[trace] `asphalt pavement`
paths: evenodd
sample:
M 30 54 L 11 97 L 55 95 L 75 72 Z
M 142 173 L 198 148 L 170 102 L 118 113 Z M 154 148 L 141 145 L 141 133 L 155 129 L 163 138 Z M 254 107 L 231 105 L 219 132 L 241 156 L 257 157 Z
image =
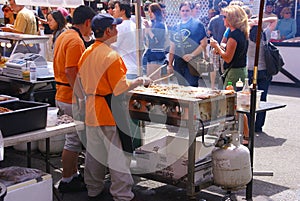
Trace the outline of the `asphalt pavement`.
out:
M 285 86 L 271 85 L 268 97 L 268 102 L 287 104 L 284 108 L 268 111 L 266 121 L 262 133 L 255 133 L 254 150 L 254 163 L 253 170 L 255 174 L 253 177 L 253 184 L 252 201 L 300 201 L 300 170 L 299 166 L 300 162 L 300 148 L 299 144 L 300 138 L 300 88 L 290 87 Z M 142 201 L 183 201 L 188 200 L 185 189 L 179 188 L 143 178 L 135 177 L 136 183 L 133 190 Z M 1 167 L 5 167 L 15 165 L 26 167 L 26 154 L 10 147 L 5 149 L 5 160 L 1 162 Z M 197 201 L 216 201 L 229 200 L 226 196 L 226 191 L 216 186 L 210 186 L 199 193 L 196 198 Z M 52 155 L 51 162 L 53 165 L 51 172 L 55 184 L 61 178 L 61 170 L 60 155 Z M 79 192 L 81 193 L 63 194 L 58 194 L 59 198 L 64 201 L 87 201 L 87 192 Z M 45 170 L 45 164 L 39 151 L 33 153 L 32 167 L 38 169 Z M 146 127 L 146 136 L 155 133 L 164 134 L 168 134 L 168 130 L 163 126 L 156 126 L 152 127 Z M 247 190 L 243 189 L 238 191 L 233 191 L 230 197 L 233 200 L 241 201 L 245 199 Z M 107 195 L 101 200 L 106 201 L 111 200 L 111 196 Z M 274 175 L 272 176 L 258 176 L 265 173 Z M 57 197 L 53 195 L 53 201 L 58 201 Z M 107 180 L 107 188 L 109 188 L 109 180 Z

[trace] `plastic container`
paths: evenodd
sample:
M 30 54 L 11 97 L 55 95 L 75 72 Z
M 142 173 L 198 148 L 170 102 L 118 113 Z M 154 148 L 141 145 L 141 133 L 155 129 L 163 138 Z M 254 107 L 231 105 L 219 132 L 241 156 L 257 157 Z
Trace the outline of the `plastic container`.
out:
M 27 143 L 22 143 L 20 144 L 14 145 L 13 148 L 18 151 L 26 152 L 27 150 Z M 38 143 L 37 141 L 33 141 L 32 143 L 31 141 L 31 151 L 36 151 L 38 147 Z
M 50 104 L 30 101 L 23 101 L 19 100 L 17 101 L 9 102 L 1 104 L 0 102 L 0 107 L 4 107 L 13 111 L 0 114 L 0 129 L 2 132 L 3 137 L 5 137 L 26 132 L 34 130 L 42 129 L 46 127 L 47 119 L 47 108 Z
M 54 154 L 61 153 L 63 150 L 65 143 L 65 135 L 57 135 L 59 136 L 50 137 L 50 154 Z M 45 140 L 39 140 L 38 143 L 38 150 L 43 153 L 47 152 L 46 151 L 46 144 Z
M 250 110 L 251 93 L 245 93 L 242 91 L 238 92 L 237 93 L 237 110 Z M 261 95 L 263 91 L 261 90 L 257 90 L 256 104 L 256 108 L 259 108 Z
M 48 107 L 47 114 L 47 127 L 49 127 L 56 126 L 58 119 L 58 108 L 56 107 Z

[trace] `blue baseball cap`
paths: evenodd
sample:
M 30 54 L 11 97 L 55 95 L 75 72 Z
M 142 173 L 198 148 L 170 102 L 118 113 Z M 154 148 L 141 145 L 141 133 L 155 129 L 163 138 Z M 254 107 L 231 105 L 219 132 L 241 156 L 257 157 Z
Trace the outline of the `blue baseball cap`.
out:
M 91 22 L 91 26 L 94 33 L 97 33 L 102 32 L 106 30 L 106 28 L 110 27 L 112 25 L 117 25 L 122 23 L 122 19 L 120 18 L 115 18 L 110 15 L 110 14 L 104 13 L 106 14 L 98 14 L 95 16 L 93 18 Z

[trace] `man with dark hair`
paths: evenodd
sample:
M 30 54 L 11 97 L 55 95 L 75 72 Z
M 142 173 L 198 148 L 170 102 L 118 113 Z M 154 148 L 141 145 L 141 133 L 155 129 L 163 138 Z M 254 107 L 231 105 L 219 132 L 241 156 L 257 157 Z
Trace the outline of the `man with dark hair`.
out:
M 132 191 L 133 180 L 129 168 L 131 160 L 130 155 L 133 151 L 131 137 L 128 138 L 128 133 L 123 132 L 127 124 L 128 119 L 120 118 L 125 111 L 120 99 L 126 91 L 130 90 L 140 85 L 148 86 L 152 81 L 148 78 L 141 77 L 131 80 L 126 80 L 126 73 L 127 69 L 120 55 L 110 47 L 112 43 L 116 42 L 118 32 L 116 26 L 123 21 L 119 18 L 114 18 L 108 14 L 97 14 L 92 21 L 92 27 L 96 40 L 94 44 L 84 52 L 78 64 L 80 69 L 79 74 L 82 84 L 84 92 L 87 96 L 86 105 L 86 113 L 85 124 L 86 122 L 87 149 L 85 165 L 85 181 L 87 185 L 89 201 L 96 200 L 100 200 L 103 195 L 105 172 L 108 165 L 111 179 L 110 192 L 114 200 L 123 201 L 130 201 L 136 199 Z
M 80 6 L 75 9 L 73 17 L 73 27 L 64 32 L 57 38 L 54 50 L 54 59 L 53 63 L 54 67 L 54 73 L 57 91 L 55 97 L 56 101 L 56 105 L 59 109 L 59 114 L 61 115 L 65 114 L 73 117 L 72 108 L 72 104 L 74 103 L 73 92 L 75 79 L 78 71 L 78 62 L 85 48 L 83 37 L 91 34 L 91 20 L 96 13 L 90 7 L 84 6 Z M 63 169 L 62 178 L 58 187 L 61 192 L 73 192 L 85 190 L 85 186 L 82 180 L 77 173 L 77 166 L 78 156 L 82 146 L 78 134 L 75 132 L 73 133 L 66 134 L 66 138 L 64 148 L 62 154 L 62 165 Z
M 220 14 L 215 16 L 216 17 L 211 18 L 210 22 L 209 23 L 207 32 L 208 36 L 213 36 L 215 40 L 217 40 L 219 44 L 221 42 L 223 35 L 224 31 L 225 33 L 226 28 L 224 24 L 223 19 L 222 8 L 224 8 L 228 5 L 226 1 L 221 1 L 218 5 L 218 10 Z

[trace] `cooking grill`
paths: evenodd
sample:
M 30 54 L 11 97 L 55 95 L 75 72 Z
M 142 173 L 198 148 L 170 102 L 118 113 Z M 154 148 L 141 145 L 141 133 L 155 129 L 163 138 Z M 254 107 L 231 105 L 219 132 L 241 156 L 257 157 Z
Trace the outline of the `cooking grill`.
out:
M 196 163 L 196 138 L 202 134 L 202 142 L 198 145 L 198 151 L 206 152 L 214 149 L 214 143 L 210 143 L 204 142 L 204 133 L 213 128 L 211 131 L 219 131 L 220 125 L 231 126 L 235 124 L 235 110 L 236 96 L 233 91 L 225 90 L 212 90 L 207 88 L 195 87 L 190 87 L 175 85 L 152 85 L 147 88 L 143 87 L 138 87 L 128 93 L 128 100 L 129 113 L 132 119 L 147 121 L 183 127 L 188 128 L 188 156 L 186 178 L 177 180 L 171 177 L 161 175 L 156 171 L 152 173 L 137 173 L 144 177 L 148 178 L 180 187 L 186 187 L 187 191 L 187 195 L 192 197 L 203 188 L 212 185 L 211 181 L 200 181 L 199 178 L 204 178 L 207 173 L 211 174 L 211 159 L 207 157 L 204 164 L 200 164 Z M 209 167 L 205 167 L 206 162 L 210 164 Z M 204 169 L 208 172 L 203 171 Z
M 201 120 L 204 124 L 206 126 L 214 122 L 221 120 L 234 119 L 236 97 L 233 91 L 219 90 L 212 90 L 205 88 L 188 87 L 176 85 L 154 85 L 147 88 L 139 87 L 129 92 L 130 99 L 129 100 L 129 111 L 131 118 L 141 120 L 165 124 L 190 128 L 198 125 L 198 120 Z

